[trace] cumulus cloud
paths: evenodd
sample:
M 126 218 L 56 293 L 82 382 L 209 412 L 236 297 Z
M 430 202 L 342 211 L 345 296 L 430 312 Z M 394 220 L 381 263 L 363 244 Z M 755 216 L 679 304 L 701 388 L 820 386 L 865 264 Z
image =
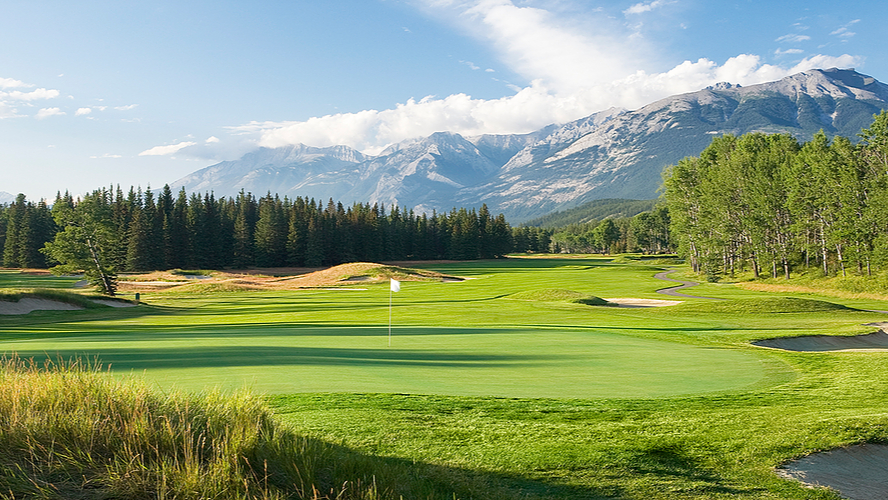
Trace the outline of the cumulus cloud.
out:
M 219 143 L 220 141 L 220 139 L 214 136 L 210 136 L 212 137 L 207 138 L 205 142 L 208 144 L 213 143 Z
M 21 81 L 10 78 L 4 78 L 0 77 L 0 88 L 27 88 L 32 87 L 35 85 L 25 83 Z
M 88 115 L 92 112 L 92 109 L 88 107 L 81 107 L 81 108 L 76 109 L 75 116 L 79 116 Z
M 59 90 L 40 88 L 30 92 L 17 91 L 5 92 L 0 91 L 0 100 L 31 101 L 45 99 L 52 99 L 57 97 L 60 95 Z
M 651 11 L 664 5 L 667 5 L 675 2 L 671 2 L 662 0 L 655 0 L 652 2 L 646 3 L 642 2 L 631 6 L 627 9 L 623 11 L 623 15 L 627 15 L 640 14 Z
M 156 146 L 147 150 L 140 152 L 138 156 L 162 156 L 174 154 L 184 148 L 198 144 L 196 142 L 184 141 L 177 144 L 161 146 Z
M 791 68 L 765 63 L 759 55 L 742 54 L 721 63 L 707 59 L 683 62 L 661 73 L 637 70 L 652 65 L 643 61 L 651 49 L 642 42 L 631 41 L 624 25 L 615 26 L 604 14 L 578 23 L 523 2 L 519 6 L 509 0 L 412 0 L 431 15 L 450 22 L 493 47 L 501 62 L 531 82 L 522 88 L 503 81 L 515 94 L 497 99 L 478 99 L 462 93 L 447 96 L 411 99 L 386 109 L 333 114 L 300 121 L 272 122 L 255 121 L 229 129 L 259 146 L 276 147 L 301 143 L 314 146 L 347 145 L 366 153 L 377 154 L 390 144 L 440 131 L 452 131 L 467 136 L 484 134 L 527 133 L 553 123 L 564 123 L 613 107 L 634 109 L 667 96 L 696 90 L 720 82 L 748 85 L 776 80 L 806 69 L 859 66 L 861 59 L 848 55 L 836 57 L 817 55 L 803 59 Z M 668 2 L 656 0 L 638 4 L 631 9 L 638 10 L 659 8 Z M 189 148 L 189 155 L 200 148 Z M 784 54 L 798 53 L 789 49 Z
M 53 116 L 57 116 L 66 115 L 66 113 L 62 111 L 57 107 L 53 107 L 49 108 L 43 108 L 39 110 L 35 116 L 35 118 L 41 120 Z
M 124 111 L 133 109 L 139 105 L 137 104 L 129 104 L 131 105 L 127 105 L 114 107 L 115 110 Z
M 861 60 L 851 56 L 832 57 L 819 55 L 804 59 L 790 69 L 763 63 L 757 55 L 739 55 L 720 65 L 710 60 L 686 61 L 663 73 L 635 72 L 625 77 L 570 93 L 557 93 L 538 80 L 511 96 L 491 100 L 475 99 L 465 94 L 455 94 L 441 99 L 429 97 L 419 100 L 411 100 L 387 110 L 369 110 L 316 117 L 303 121 L 279 122 L 254 122 L 230 129 L 258 137 L 258 145 L 271 148 L 301 143 L 321 147 L 343 144 L 371 154 L 378 153 L 391 143 L 446 130 L 468 136 L 489 133 L 527 133 L 552 123 L 565 123 L 613 106 L 633 109 L 667 96 L 696 90 L 720 82 L 748 85 L 770 81 L 813 68 L 857 66 Z
M 15 118 L 26 116 L 19 114 L 17 109 L 4 102 L 0 101 L 0 119 Z

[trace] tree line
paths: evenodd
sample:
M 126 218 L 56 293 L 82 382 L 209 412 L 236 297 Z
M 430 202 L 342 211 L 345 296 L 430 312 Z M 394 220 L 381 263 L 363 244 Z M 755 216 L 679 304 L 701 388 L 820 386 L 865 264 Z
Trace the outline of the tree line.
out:
M 243 192 L 234 197 L 216 197 L 211 193 L 189 194 L 183 189 L 174 195 L 168 185 L 158 192 L 131 188 L 126 194 L 120 189 L 101 188 L 76 199 L 67 193 L 58 195 L 51 207 L 44 201 L 33 203 L 20 194 L 13 203 L 0 207 L 0 239 L 5 267 L 45 267 L 77 261 L 79 266 L 95 267 L 95 258 L 100 258 L 104 267 L 117 273 L 181 268 L 208 269 L 260 267 L 316 267 L 355 261 L 450 259 L 461 260 L 498 257 L 513 251 L 512 229 L 502 215 L 492 216 L 485 204 L 479 210 L 462 208 L 445 213 L 419 214 L 396 206 L 356 203 L 347 207 L 330 199 L 326 204 L 308 198 L 282 199 L 270 193 L 260 198 Z
M 616 254 L 628 252 L 650 254 L 670 253 L 674 251 L 670 230 L 670 217 L 666 205 L 657 205 L 651 210 L 639 213 L 632 217 L 611 217 L 587 223 L 567 225 L 551 233 L 551 252 Z
M 757 277 L 764 275 L 790 277 L 795 270 L 818 269 L 825 276 L 854 272 L 863 275 L 888 268 L 888 112 L 877 114 L 872 126 L 861 131 L 856 144 L 844 137 L 829 139 L 822 130 L 810 142 L 801 143 L 788 134 L 749 133 L 738 137 L 727 135 L 715 138 L 699 156 L 685 158 L 667 169 L 665 176 L 665 196 L 671 220 L 671 231 L 681 254 L 687 258 L 695 270 L 715 278 L 745 270 Z

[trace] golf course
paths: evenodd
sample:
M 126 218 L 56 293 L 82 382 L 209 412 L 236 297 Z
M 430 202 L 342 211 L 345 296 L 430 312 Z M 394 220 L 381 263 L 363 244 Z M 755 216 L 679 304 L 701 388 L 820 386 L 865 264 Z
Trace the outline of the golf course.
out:
M 646 498 L 842 498 L 836 491 L 808 486 L 777 474 L 782 465 L 813 453 L 862 443 L 888 443 L 888 347 L 873 345 L 793 350 L 768 347 L 772 339 L 852 337 L 875 333 L 888 318 L 888 297 L 791 291 L 755 291 L 728 281 L 699 284 L 674 297 L 657 292 L 676 285 L 655 276 L 668 270 L 673 280 L 701 281 L 677 259 L 575 255 L 517 256 L 501 259 L 465 262 L 396 263 L 394 274 L 344 273 L 316 286 L 236 286 L 237 280 L 204 279 L 210 272 L 169 283 L 121 279 L 122 298 L 131 299 L 139 289 L 140 303 L 133 307 L 91 306 L 76 310 L 36 310 L 26 314 L 0 314 L 0 354 L 38 362 L 84 359 L 117 380 L 136 380 L 162 393 L 258 395 L 282 428 L 321 443 L 364 464 L 350 471 L 354 481 L 375 485 L 363 498 Z M 41 289 L 82 294 L 78 279 L 0 269 L 0 290 Z M 400 290 L 393 294 L 387 277 L 400 279 Z M 337 497 L 322 490 L 315 498 Z M 410 274 L 411 267 L 430 274 Z

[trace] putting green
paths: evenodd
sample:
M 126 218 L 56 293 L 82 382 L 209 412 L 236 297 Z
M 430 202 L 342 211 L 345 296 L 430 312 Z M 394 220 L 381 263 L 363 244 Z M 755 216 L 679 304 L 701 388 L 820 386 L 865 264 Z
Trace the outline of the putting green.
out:
M 116 373 L 144 373 L 147 378 L 163 386 L 195 391 L 215 387 L 227 390 L 246 387 L 259 392 L 274 394 L 301 392 L 403 393 L 536 398 L 649 398 L 743 389 L 769 382 L 769 366 L 759 353 L 725 348 L 709 348 L 622 335 L 596 329 L 407 327 L 396 329 L 389 348 L 386 328 L 291 326 L 230 326 L 223 329 L 218 326 L 193 327 L 176 334 L 142 332 L 138 336 L 107 333 L 48 339 L 19 340 L 0 343 L 0 352 L 16 352 L 23 357 L 96 357 Z

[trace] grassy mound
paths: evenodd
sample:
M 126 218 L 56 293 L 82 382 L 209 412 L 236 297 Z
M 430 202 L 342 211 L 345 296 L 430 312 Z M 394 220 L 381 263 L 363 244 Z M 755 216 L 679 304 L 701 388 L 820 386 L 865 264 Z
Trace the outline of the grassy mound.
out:
M 566 302 L 600 306 L 609 305 L 607 301 L 598 297 L 571 290 L 561 289 L 540 289 L 520 292 L 510 295 L 509 298 L 528 301 L 559 302 Z
M 855 309 L 842 305 L 820 300 L 785 297 L 771 298 L 739 299 L 715 302 L 690 302 L 678 305 L 674 308 L 681 312 L 685 312 L 740 313 L 748 313 L 755 314 L 820 312 L 841 311 L 855 311 Z
M 64 366 L 49 364 L 42 367 L 16 359 L 4 358 L 0 360 L 0 498 L 99 498 L 258 499 L 299 498 L 376 499 L 405 497 L 451 498 L 452 493 L 435 495 L 429 481 L 409 477 L 414 467 L 397 469 L 380 459 L 357 454 L 339 446 L 294 434 L 276 422 L 262 400 L 246 393 L 224 396 L 218 393 L 206 393 L 200 396 L 154 392 L 136 381 L 123 382 L 75 361 Z
M 130 301 L 123 299 L 96 294 L 82 294 L 56 289 L 43 289 L 36 288 L 32 289 L 0 289 L 0 301 L 13 302 L 18 302 L 23 299 L 28 298 L 43 299 L 66 303 L 84 308 L 102 308 L 107 306 L 94 303 L 93 300 L 112 301 L 118 301 L 124 303 L 129 303 Z
M 378 281 L 382 281 L 390 279 L 396 279 L 402 281 L 440 281 L 449 277 L 437 272 L 425 270 L 363 262 L 358 262 L 339 265 L 309 274 L 304 277 L 307 281 L 319 280 L 327 282 Z

